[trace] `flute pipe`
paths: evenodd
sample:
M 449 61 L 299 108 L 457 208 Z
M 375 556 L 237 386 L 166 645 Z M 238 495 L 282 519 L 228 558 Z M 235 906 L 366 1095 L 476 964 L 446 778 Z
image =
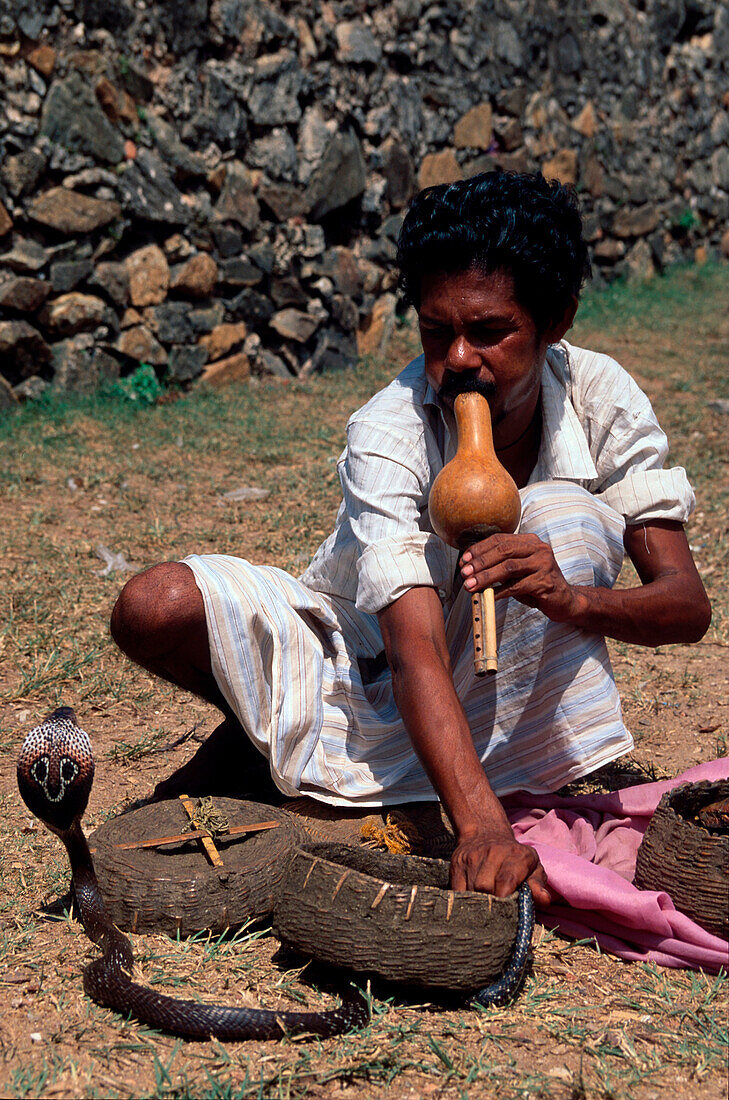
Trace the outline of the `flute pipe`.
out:
M 488 588 L 472 595 L 472 610 L 474 657 L 474 669 L 476 676 L 482 677 L 488 674 L 496 674 L 498 667 L 495 616 L 494 588 Z

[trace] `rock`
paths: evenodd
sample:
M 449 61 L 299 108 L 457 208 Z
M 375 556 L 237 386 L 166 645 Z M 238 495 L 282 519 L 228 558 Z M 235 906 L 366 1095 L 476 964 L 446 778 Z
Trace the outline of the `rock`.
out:
M 212 363 L 226 356 L 244 342 L 247 335 L 247 327 L 243 321 L 238 323 L 230 323 L 217 325 L 209 334 L 200 338 L 198 344 L 206 349 L 208 361 Z
M 270 210 L 276 220 L 281 222 L 293 217 L 299 217 L 307 211 L 307 204 L 302 193 L 297 188 L 284 184 L 270 184 L 260 187 L 258 193 L 261 203 Z
M 7 210 L 1 201 L 0 204 L 0 237 L 4 237 L 13 227 L 13 221 Z
M 292 373 L 282 358 L 269 350 L 264 348 L 260 350 L 257 361 L 263 372 L 288 381 L 291 380 Z
M 206 366 L 199 380 L 200 384 L 204 383 L 211 386 L 219 387 L 234 383 L 248 381 L 251 372 L 249 359 L 244 353 L 240 352 L 232 356 L 217 361 Z
M 408 204 L 415 191 L 416 183 L 414 163 L 406 146 L 397 137 L 390 137 L 382 145 L 382 170 L 386 181 L 385 190 L 385 197 L 391 208 L 400 209 Z
M 230 258 L 222 262 L 219 276 L 221 285 L 230 288 L 235 288 L 258 285 L 263 280 L 263 274 L 259 268 L 244 258 Z
M 625 255 L 625 246 L 622 241 L 616 240 L 612 238 L 607 238 L 597 242 L 593 249 L 593 253 L 596 259 L 608 264 L 615 263 Z
M 178 180 L 192 178 L 204 177 L 207 172 L 207 166 L 205 158 L 191 149 L 181 141 L 175 129 L 166 121 L 150 112 L 147 117 L 147 122 L 163 161 L 167 164 L 171 165 Z
M 56 52 L 50 45 L 42 43 L 32 48 L 27 52 L 26 57 L 27 62 L 43 77 L 47 80 L 52 76 L 55 67 L 56 59 Z
M 156 366 L 165 364 L 168 358 L 167 353 L 145 325 L 137 325 L 128 328 L 121 333 L 114 344 L 115 349 L 127 356 L 141 363 L 146 363 Z
M 109 356 L 93 348 L 93 337 L 86 332 L 61 341 L 53 345 L 54 376 L 52 385 L 54 390 L 65 392 L 84 393 L 93 393 L 103 381 L 110 381 L 118 377 L 118 364 Z
M 729 400 L 725 399 L 716 399 L 707 403 L 707 408 L 711 411 L 722 415 L 729 416 Z
M 463 174 L 452 149 L 446 149 L 441 152 L 426 155 L 421 164 L 418 180 L 420 189 L 434 185 L 453 182 L 463 178 Z
M 192 211 L 183 201 L 182 195 L 171 179 L 162 160 L 149 150 L 140 149 L 134 161 L 127 161 L 119 176 L 119 188 L 121 197 L 127 210 L 141 220 L 168 225 L 185 225 L 191 220 Z
M 593 197 L 598 198 L 603 194 L 604 188 L 604 175 L 602 167 L 599 160 L 594 154 L 590 154 L 586 158 L 582 172 L 582 181 L 586 189 Z
M 117 88 L 114 84 L 105 77 L 101 77 L 97 82 L 94 89 L 95 96 L 102 110 L 111 123 L 116 127 L 121 123 L 133 125 L 138 122 L 136 107 L 131 97 L 125 90 Z
M 78 71 L 72 71 L 66 78 L 53 83 L 43 104 L 40 132 L 69 151 L 82 153 L 109 164 L 117 164 L 124 158 L 123 138 L 103 113 L 91 89 Z
M 297 161 L 296 148 L 287 130 L 277 128 L 257 139 L 251 144 L 246 156 L 247 164 L 264 169 L 271 178 L 291 179 L 296 169 Z
M 189 309 L 187 315 L 188 321 L 192 329 L 195 334 L 206 334 L 212 331 L 215 327 L 223 322 L 225 315 L 225 309 L 223 304 L 220 300 L 212 302 L 208 307 L 196 309 Z
M 218 268 L 212 256 L 204 251 L 193 256 L 178 268 L 170 282 L 170 291 L 189 298 L 202 299 L 209 297 L 214 291 L 218 278 Z
M 92 261 L 87 259 L 72 261 L 59 261 L 51 265 L 50 272 L 50 280 L 52 288 L 55 293 L 64 293 L 72 290 L 87 278 L 93 270 Z
M 46 265 L 48 258 L 46 251 L 42 246 L 32 239 L 16 237 L 12 249 L 8 252 L 0 255 L 0 263 L 16 273 L 33 275 L 43 269 Z
M 273 301 L 280 310 L 288 306 L 305 309 L 309 300 L 309 296 L 299 280 L 292 276 L 280 276 L 272 279 L 269 288 L 269 292 Z M 329 283 L 329 287 L 333 290 L 333 284 Z
M 217 221 L 231 221 L 250 233 L 257 227 L 259 220 L 259 210 L 258 203 L 253 193 L 250 177 L 245 167 L 239 161 L 232 161 L 226 167 L 225 178 L 219 199 L 214 208 L 214 215 Z
M 144 320 L 160 341 L 165 344 L 181 344 L 194 341 L 194 331 L 191 320 L 192 312 L 188 303 L 168 300 L 159 305 L 149 307 L 144 310 Z
M 617 237 L 624 238 L 638 236 L 644 236 L 653 231 L 658 225 L 660 221 L 659 211 L 651 204 L 646 204 L 633 209 L 626 207 L 618 211 L 613 220 L 612 231 Z
M 655 268 L 650 244 L 642 238 L 634 244 L 626 257 L 625 264 L 630 280 L 645 281 L 655 276 Z
M 319 321 L 307 313 L 291 308 L 287 308 L 274 314 L 268 323 L 283 339 L 290 339 L 303 344 L 311 337 L 318 327 Z
M 589 99 L 582 109 L 572 122 L 572 126 L 577 132 L 590 139 L 594 138 L 597 127 L 597 114 L 593 102 Z
M 0 321 L 0 360 L 4 376 L 13 384 L 30 377 L 51 362 L 51 351 L 40 333 L 25 320 L 16 321 Z
M 286 55 L 279 69 L 280 74 L 275 81 L 263 80 L 255 85 L 248 101 L 248 107 L 255 124 L 272 127 L 296 123 L 301 117 L 302 113 L 298 98 L 303 86 L 303 76 L 295 56 L 288 51 L 281 51 L 281 55 Z M 257 63 L 265 62 L 267 58 L 258 58 Z M 265 72 L 265 68 L 259 64 L 259 71 Z
M 226 225 L 213 224 L 210 228 L 212 237 L 219 255 L 224 258 L 239 255 L 243 248 L 243 237 L 240 231 L 232 226 Z
M 14 156 L 9 156 L 4 159 L 2 166 L 2 179 L 11 195 L 16 198 L 35 190 L 46 169 L 48 161 L 44 153 L 35 148 L 29 148 Z
M 166 298 L 170 280 L 169 266 L 162 250 L 156 245 L 149 245 L 137 250 L 126 258 L 126 269 L 129 282 L 129 299 L 132 305 L 138 307 L 159 304 Z
M 88 287 L 102 291 L 112 304 L 119 308 L 124 308 L 129 301 L 129 281 L 128 270 L 125 264 L 121 262 L 103 261 L 96 265 L 91 276 L 88 280 Z
M 722 256 L 726 259 L 729 259 L 729 229 L 722 234 L 720 244 L 720 248 Z
M 492 109 L 489 102 L 482 102 L 469 110 L 460 118 L 455 127 L 454 134 L 454 144 L 456 148 L 474 148 L 488 151 L 491 145 L 493 136 L 492 121 Z
M 311 264 L 312 274 L 323 276 L 331 279 L 338 293 L 356 298 L 361 292 L 362 286 L 362 276 L 355 253 L 350 249 L 339 246 L 326 251 L 321 258 Z
M 51 284 L 45 281 L 26 276 L 12 276 L 0 285 L 0 308 L 15 310 L 26 313 L 35 313 L 42 306 L 51 290 Z
M 103 300 L 94 296 L 77 292 L 69 292 L 47 303 L 38 317 L 40 322 L 54 337 L 68 337 L 95 329 L 107 320 L 107 307 Z
M 385 294 L 376 303 L 357 333 L 357 349 L 360 357 L 386 355 L 387 346 L 394 330 L 396 315 L 396 297 L 392 294 Z
M 31 400 L 38 400 L 49 388 L 49 382 L 38 375 L 32 375 L 13 387 L 13 392 L 20 401 Z
M 359 321 L 359 311 L 357 306 L 353 300 L 345 295 L 337 294 L 332 296 L 330 305 L 332 318 L 341 329 L 346 332 L 352 332 L 356 331 Z
M 337 46 L 337 60 L 346 64 L 360 64 L 364 63 L 376 65 L 380 62 L 383 52 L 368 26 L 361 22 L 341 22 L 336 25 L 334 29 Z
M 544 161 L 541 168 L 542 174 L 546 179 L 555 179 L 563 184 L 572 186 L 576 183 L 578 170 L 578 161 L 577 154 L 574 150 L 563 148 L 558 151 L 553 158 Z
M 183 382 L 190 381 L 200 375 L 207 361 L 207 350 L 199 345 L 195 346 L 175 345 L 169 351 L 167 377 L 170 381 Z
M 14 391 L 10 383 L 0 373 L 0 410 L 4 411 L 12 409 L 18 405 L 18 396 Z
M 305 192 L 306 207 L 312 220 L 318 221 L 331 212 L 339 209 L 362 194 L 366 185 L 366 169 L 360 141 L 351 129 L 331 136 L 325 148 L 320 162 L 313 171 Z
M 712 154 L 711 161 L 712 178 L 716 186 L 729 191 L 729 148 L 725 147 L 717 148 Z
M 30 203 L 27 213 L 31 219 L 58 232 L 68 235 L 88 233 L 107 225 L 121 215 L 121 207 L 116 201 L 96 199 L 62 187 L 55 187 L 38 196 Z

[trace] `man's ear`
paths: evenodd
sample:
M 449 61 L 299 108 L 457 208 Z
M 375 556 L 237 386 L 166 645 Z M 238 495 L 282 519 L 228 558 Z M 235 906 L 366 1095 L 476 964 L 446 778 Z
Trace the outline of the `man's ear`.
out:
M 572 326 L 578 307 L 578 299 L 573 296 L 559 321 L 549 326 L 546 333 L 547 339 L 550 344 L 559 342 L 566 334 Z

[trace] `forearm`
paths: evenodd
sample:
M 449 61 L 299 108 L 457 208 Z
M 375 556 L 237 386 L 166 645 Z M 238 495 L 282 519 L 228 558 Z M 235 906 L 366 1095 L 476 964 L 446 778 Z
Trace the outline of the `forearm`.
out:
M 511 836 L 511 830 L 505 814 L 491 787 L 474 747 L 470 729 L 464 711 L 457 697 L 448 665 L 430 648 L 409 646 L 406 653 L 390 654 L 394 698 L 414 748 L 440 799 L 459 839 L 484 828 Z
M 572 586 L 573 602 L 572 611 L 561 620 L 586 631 L 634 644 L 656 646 L 672 643 L 686 643 L 698 641 L 703 635 L 708 625 L 707 605 L 690 590 L 686 598 L 681 597 L 680 587 L 672 577 L 662 577 L 639 588 L 629 589 L 596 588 Z

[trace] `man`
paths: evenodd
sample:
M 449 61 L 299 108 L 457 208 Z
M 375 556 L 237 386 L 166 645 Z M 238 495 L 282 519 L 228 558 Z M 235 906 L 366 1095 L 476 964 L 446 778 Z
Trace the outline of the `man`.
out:
M 516 842 L 497 796 L 519 789 L 549 792 L 630 750 L 604 637 L 650 646 L 698 640 L 709 626 L 710 608 L 683 530 L 694 500 L 683 469 L 663 470 L 668 447 L 647 400 L 629 376 L 610 358 L 572 347 L 564 341 L 589 264 L 574 196 L 561 185 L 528 175 L 486 175 L 429 189 L 416 197 L 402 227 L 398 257 L 403 295 L 417 310 L 424 353 L 351 418 L 339 472 L 344 496 L 335 528 L 299 581 L 278 570 L 215 554 L 157 566 L 127 583 L 113 612 L 112 633 L 123 650 L 142 666 L 218 705 L 227 718 L 191 762 L 156 789 L 158 797 L 218 784 L 222 759 L 230 790 L 243 790 L 246 735 L 266 760 L 277 788 L 288 796 L 300 792 L 333 804 L 384 805 L 440 797 L 458 841 L 451 865 L 453 887 L 507 894 L 528 879 L 537 903 L 548 904 L 549 894 L 535 851 Z M 459 556 L 433 533 L 426 508 L 433 479 L 456 450 L 453 396 L 463 385 L 479 388 L 490 403 L 497 456 L 521 489 L 522 519 L 519 532 L 489 537 Z M 476 679 L 472 662 L 470 595 L 488 585 L 496 589 L 501 668 L 495 678 Z M 641 586 L 613 591 L 625 550 L 637 569 Z

